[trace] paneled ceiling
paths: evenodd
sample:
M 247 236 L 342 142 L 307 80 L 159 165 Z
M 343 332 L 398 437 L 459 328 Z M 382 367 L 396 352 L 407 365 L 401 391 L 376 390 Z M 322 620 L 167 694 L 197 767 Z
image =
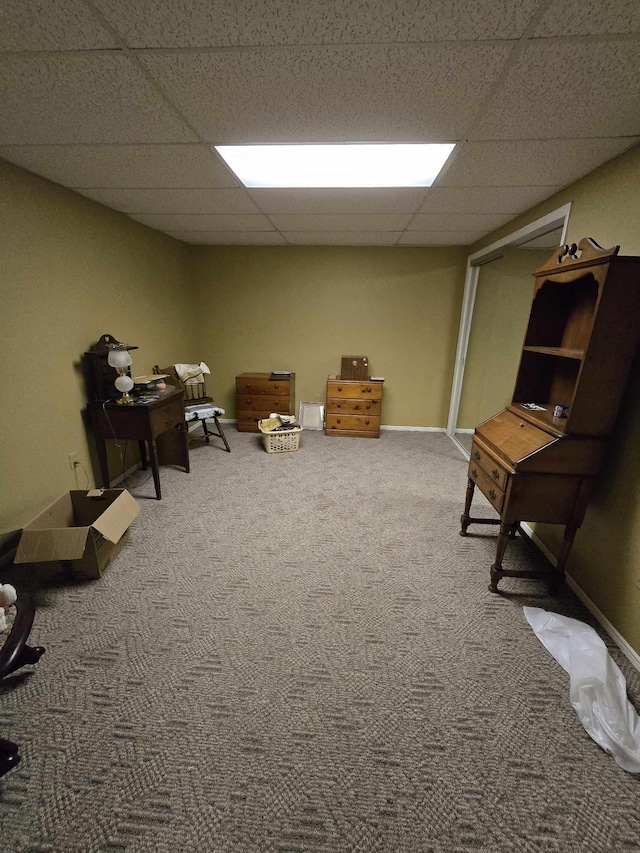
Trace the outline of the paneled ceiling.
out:
M 468 245 L 640 141 L 640 2 L 636 0 L 279 0 L 1 0 L 0 15 L 0 156 L 184 241 L 192 244 Z M 433 187 L 425 189 L 245 189 L 212 149 L 213 144 L 366 142 L 457 142 L 456 149 Z

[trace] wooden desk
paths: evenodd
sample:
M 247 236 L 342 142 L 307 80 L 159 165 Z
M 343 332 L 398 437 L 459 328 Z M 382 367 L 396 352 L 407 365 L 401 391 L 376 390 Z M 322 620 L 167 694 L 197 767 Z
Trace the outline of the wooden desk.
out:
M 122 439 L 138 441 L 143 469 L 147 468 L 146 444 L 149 449 L 150 464 L 152 469 L 157 499 L 161 500 L 161 490 L 159 474 L 159 463 L 181 465 L 189 474 L 188 435 L 184 417 L 183 390 L 175 390 L 150 403 L 136 403 L 129 405 L 120 405 L 113 401 L 89 403 L 89 410 L 95 439 L 103 484 L 105 488 L 110 487 L 106 447 L 106 440 Z
M 551 592 L 555 591 L 564 578 L 564 570 L 576 533 L 584 518 L 594 478 L 600 467 L 605 443 L 600 438 L 566 435 L 550 427 L 545 430 L 532 421 L 530 413 L 517 404 L 512 406 L 475 428 L 468 473 L 468 483 L 464 511 L 461 517 L 461 535 L 465 535 L 470 523 L 500 524 L 495 560 L 491 568 L 490 592 L 497 592 L 500 579 L 504 577 L 546 578 Z M 520 521 L 526 521 L 565 524 L 564 538 L 555 571 L 503 569 L 503 559 L 509 539 L 514 538 Z M 476 485 L 500 515 L 499 519 L 470 517 L 470 509 Z
M 640 335 L 640 257 L 619 257 L 618 246 L 604 250 L 588 237 L 578 243 L 558 248 L 547 262 L 534 272 L 534 295 L 511 404 L 506 409 L 476 427 L 472 447 L 465 506 L 461 519 L 462 536 L 472 522 L 500 523 L 495 562 L 491 568 L 489 591 L 497 592 L 501 577 L 547 577 L 552 591 L 563 580 L 565 566 L 576 532 L 583 521 L 594 479 L 601 468 L 607 436 L 611 433 Z M 519 521 L 563 524 L 566 529 L 555 572 L 503 569 L 503 557 L 509 539 L 515 535 Z M 501 519 L 476 519 L 469 514 L 476 485 L 499 514 Z

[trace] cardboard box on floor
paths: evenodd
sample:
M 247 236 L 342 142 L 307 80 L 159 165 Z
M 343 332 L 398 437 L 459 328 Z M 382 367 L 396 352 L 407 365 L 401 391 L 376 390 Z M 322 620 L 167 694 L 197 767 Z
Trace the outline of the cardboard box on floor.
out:
M 75 490 L 65 493 L 23 528 L 14 563 L 19 564 L 28 563 L 48 571 L 64 569 L 70 563 L 74 574 L 85 578 L 96 579 L 100 578 L 109 564 L 125 543 L 130 525 L 140 511 L 139 505 L 126 489 L 96 489 L 91 491 Z

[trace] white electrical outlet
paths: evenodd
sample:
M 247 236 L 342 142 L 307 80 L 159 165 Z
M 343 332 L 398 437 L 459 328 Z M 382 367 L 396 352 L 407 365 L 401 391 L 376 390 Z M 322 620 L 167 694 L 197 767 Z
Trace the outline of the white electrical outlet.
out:
M 78 456 L 77 452 L 73 452 L 68 454 L 69 466 L 72 471 L 79 463 Z

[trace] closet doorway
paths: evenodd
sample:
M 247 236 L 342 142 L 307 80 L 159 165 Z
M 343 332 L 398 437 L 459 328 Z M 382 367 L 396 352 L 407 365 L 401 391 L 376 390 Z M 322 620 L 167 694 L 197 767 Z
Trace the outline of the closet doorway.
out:
M 471 438 L 475 426 L 498 412 L 510 403 L 533 292 L 533 271 L 549 259 L 554 247 L 564 245 L 570 209 L 569 203 L 469 257 L 458 341 L 456 362 L 447 429 L 447 433 L 467 459 L 470 454 Z

